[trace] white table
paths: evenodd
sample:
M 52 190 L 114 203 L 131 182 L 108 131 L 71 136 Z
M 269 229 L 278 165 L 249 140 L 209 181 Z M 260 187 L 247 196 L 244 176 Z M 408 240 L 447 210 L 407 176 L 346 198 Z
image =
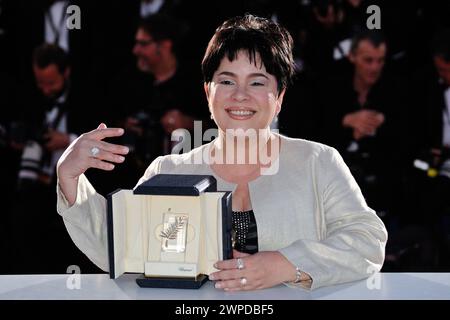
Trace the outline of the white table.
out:
M 321 288 L 311 291 L 280 286 L 268 289 L 249 292 L 226 293 L 213 287 L 213 283 L 209 281 L 201 288 L 197 290 L 175 289 L 158 289 L 140 288 L 135 282 L 136 274 L 126 274 L 115 280 L 111 280 L 107 274 L 79 275 L 80 289 L 69 289 L 67 285 L 68 279 L 77 280 L 71 275 L 0 275 L 0 300 L 124 300 L 249 300 L 342 300 L 407 300 L 411 299 L 428 300 L 450 300 L 450 273 L 383 273 L 374 276 L 380 276 L 379 281 L 375 278 L 339 285 Z M 72 286 L 76 285 L 76 281 L 69 282 Z

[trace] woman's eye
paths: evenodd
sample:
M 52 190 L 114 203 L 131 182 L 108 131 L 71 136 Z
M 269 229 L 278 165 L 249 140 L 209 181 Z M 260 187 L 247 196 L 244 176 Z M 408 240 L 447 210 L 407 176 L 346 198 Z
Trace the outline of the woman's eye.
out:
M 218 83 L 226 85 L 231 85 L 234 83 L 232 81 L 228 80 L 222 80 Z
M 254 86 L 264 86 L 264 83 L 256 81 L 254 82 L 252 82 L 251 85 Z

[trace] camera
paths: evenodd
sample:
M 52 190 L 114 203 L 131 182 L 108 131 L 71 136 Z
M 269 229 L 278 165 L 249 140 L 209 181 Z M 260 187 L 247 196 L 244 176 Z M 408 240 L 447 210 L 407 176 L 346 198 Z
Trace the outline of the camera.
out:
M 421 153 L 419 157 L 414 160 L 413 163 L 414 168 L 418 169 L 422 171 L 426 172 L 428 177 L 433 178 L 439 176 L 445 177 L 450 179 L 450 148 L 443 147 L 439 152 L 426 151 Z
M 152 161 L 155 156 L 161 154 L 161 137 L 163 134 L 163 130 L 160 121 L 161 116 L 159 112 L 154 111 L 150 112 L 141 110 L 129 116 L 138 121 L 137 126 L 142 129 L 142 135 L 132 130 L 125 130 L 121 143 L 125 145 L 143 161 L 146 162 Z
M 48 140 L 45 136 L 48 131 L 48 128 L 39 128 L 35 130 L 31 130 L 27 133 L 25 128 L 18 124 L 15 133 L 12 134 L 12 140 L 16 142 L 25 144 L 22 154 L 20 164 L 18 175 L 19 188 L 23 183 L 24 181 L 33 182 L 37 182 L 43 176 L 43 167 L 50 158 L 50 153 L 44 148 Z M 35 138 L 27 140 L 27 136 Z
M 44 152 L 43 148 L 40 144 L 35 141 L 30 140 L 26 144 L 23 150 L 20 166 L 20 169 L 18 175 L 19 180 L 27 179 L 34 181 L 38 179 L 41 172 L 42 164 L 42 160 Z
M 439 175 L 444 176 L 450 179 L 450 157 L 443 162 L 439 171 Z

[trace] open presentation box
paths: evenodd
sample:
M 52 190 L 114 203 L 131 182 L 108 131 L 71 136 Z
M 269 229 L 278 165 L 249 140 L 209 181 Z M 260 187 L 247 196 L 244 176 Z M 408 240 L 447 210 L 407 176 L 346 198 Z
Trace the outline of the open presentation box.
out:
M 108 246 L 110 277 L 114 279 L 125 273 L 143 273 L 136 281 L 142 287 L 187 288 L 198 288 L 206 282 L 209 274 L 215 271 L 213 265 L 216 261 L 232 258 L 231 219 L 231 192 L 217 192 L 217 184 L 214 176 L 200 175 L 159 174 L 142 183 L 133 190 L 117 190 L 107 196 L 108 212 L 107 216 L 108 236 Z

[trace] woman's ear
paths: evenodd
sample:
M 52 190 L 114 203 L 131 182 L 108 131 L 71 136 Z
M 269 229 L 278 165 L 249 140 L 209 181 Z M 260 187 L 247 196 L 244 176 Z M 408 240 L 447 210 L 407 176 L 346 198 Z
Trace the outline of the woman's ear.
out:
M 278 114 L 281 110 L 283 100 L 285 92 L 286 92 L 286 89 L 285 88 L 283 89 L 282 90 L 278 96 L 277 101 L 276 112 L 277 116 Z
M 209 89 L 209 84 L 205 82 L 204 83 L 204 89 L 208 103 L 209 105 L 209 92 L 210 94 Z

